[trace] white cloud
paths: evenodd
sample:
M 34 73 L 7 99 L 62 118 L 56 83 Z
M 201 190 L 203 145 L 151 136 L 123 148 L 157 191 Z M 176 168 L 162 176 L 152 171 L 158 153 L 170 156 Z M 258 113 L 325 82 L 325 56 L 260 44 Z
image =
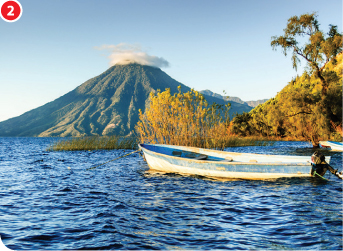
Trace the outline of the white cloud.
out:
M 141 46 L 123 43 L 116 45 L 103 45 L 95 48 L 99 50 L 106 50 L 110 52 L 110 54 L 108 57 L 110 60 L 110 65 L 121 64 L 137 63 L 139 64 L 152 66 L 160 68 L 165 67 L 169 67 L 169 62 L 163 58 L 147 54 L 146 52 L 143 52 Z

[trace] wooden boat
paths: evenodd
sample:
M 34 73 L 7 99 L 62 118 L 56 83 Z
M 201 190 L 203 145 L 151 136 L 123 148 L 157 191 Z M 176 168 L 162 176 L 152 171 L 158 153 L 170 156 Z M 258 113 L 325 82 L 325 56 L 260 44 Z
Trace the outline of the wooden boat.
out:
M 293 156 L 273 155 L 255 154 L 228 152 L 200 148 L 169 145 L 153 144 L 139 144 L 139 148 L 143 151 L 146 160 L 150 168 L 158 171 L 178 173 L 192 174 L 225 178 L 242 179 L 263 179 L 287 177 L 311 177 L 311 157 L 303 156 Z M 326 157 L 327 164 L 330 160 L 330 157 Z
M 335 151 L 343 151 L 343 144 L 342 142 L 326 141 L 320 141 L 320 146 L 326 148 L 330 148 L 330 150 Z

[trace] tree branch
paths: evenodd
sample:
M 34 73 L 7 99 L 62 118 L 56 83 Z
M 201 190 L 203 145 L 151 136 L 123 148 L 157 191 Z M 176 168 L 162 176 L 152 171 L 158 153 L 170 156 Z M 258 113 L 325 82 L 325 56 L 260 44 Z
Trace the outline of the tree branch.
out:
M 314 114 L 312 112 L 308 112 L 302 111 L 303 112 L 299 112 L 295 114 L 286 116 L 284 117 L 292 117 L 296 116 L 300 114 Z
M 321 71 L 325 68 L 326 64 L 330 61 L 328 60 L 326 60 L 326 61 L 323 66 L 318 70 Z
M 296 53 L 297 54 L 302 57 L 307 61 L 311 63 L 312 63 L 314 62 L 306 57 L 308 56 L 306 56 L 299 52 L 299 51 L 296 46 L 293 45 L 293 48 Z

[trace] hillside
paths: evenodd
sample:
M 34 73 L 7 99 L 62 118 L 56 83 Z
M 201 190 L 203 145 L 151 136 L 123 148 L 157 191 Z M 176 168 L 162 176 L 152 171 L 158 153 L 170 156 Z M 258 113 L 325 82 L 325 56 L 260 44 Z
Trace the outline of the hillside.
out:
M 237 103 L 244 104 L 249 105 L 247 106 L 255 107 L 268 101 L 268 99 L 265 99 L 253 101 L 244 101 L 241 99 L 237 97 L 230 97 L 232 96 L 226 97 L 221 95 L 213 92 L 209 90 L 204 90 L 199 92 L 205 95 L 214 97 L 225 100 L 226 101 L 232 102 L 232 101 Z
M 141 109 L 144 111 L 147 98 L 151 91 L 164 90 L 169 87 L 172 93 L 176 92 L 179 85 L 184 92 L 191 90 L 190 88 L 173 79 L 160 69 L 158 68 L 136 64 L 130 64 L 128 65 L 116 65 L 111 67 L 103 73 L 87 81 L 75 89 L 51 102 L 25 113 L 20 116 L 0 122 L 0 136 L 38 136 L 42 137 L 61 136 L 109 135 L 113 134 L 122 135 L 128 135 L 133 129 L 138 120 L 138 110 Z M 245 104 L 231 102 L 231 114 L 251 111 L 251 107 Z M 225 100 L 205 95 L 209 103 L 215 102 L 220 104 L 224 104 Z
M 312 142 L 314 146 L 318 145 L 319 140 L 334 140 L 341 141 L 343 136 L 339 133 L 342 129 L 342 52 L 337 57 L 326 65 L 324 71 L 324 76 L 328 84 L 327 93 L 323 95 L 323 87 L 316 74 L 311 74 L 305 71 L 302 75 L 295 78 L 284 87 L 276 96 L 265 103 L 258 106 L 249 112 L 238 116 L 233 121 L 233 129 L 235 133 L 242 135 L 257 135 L 277 137 L 286 137 L 290 139 L 303 140 L 307 140 Z

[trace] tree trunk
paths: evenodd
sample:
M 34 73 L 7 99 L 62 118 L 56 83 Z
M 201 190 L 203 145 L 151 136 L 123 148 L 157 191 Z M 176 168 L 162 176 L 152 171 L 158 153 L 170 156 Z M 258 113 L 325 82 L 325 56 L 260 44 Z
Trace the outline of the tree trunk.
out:
M 311 142 L 313 146 L 313 148 L 319 148 L 319 139 L 318 135 L 312 135 L 311 138 Z
M 322 99 L 324 99 L 327 94 L 328 84 L 327 82 L 322 75 L 320 70 L 318 69 L 317 68 L 316 74 L 320 81 L 322 85 Z

